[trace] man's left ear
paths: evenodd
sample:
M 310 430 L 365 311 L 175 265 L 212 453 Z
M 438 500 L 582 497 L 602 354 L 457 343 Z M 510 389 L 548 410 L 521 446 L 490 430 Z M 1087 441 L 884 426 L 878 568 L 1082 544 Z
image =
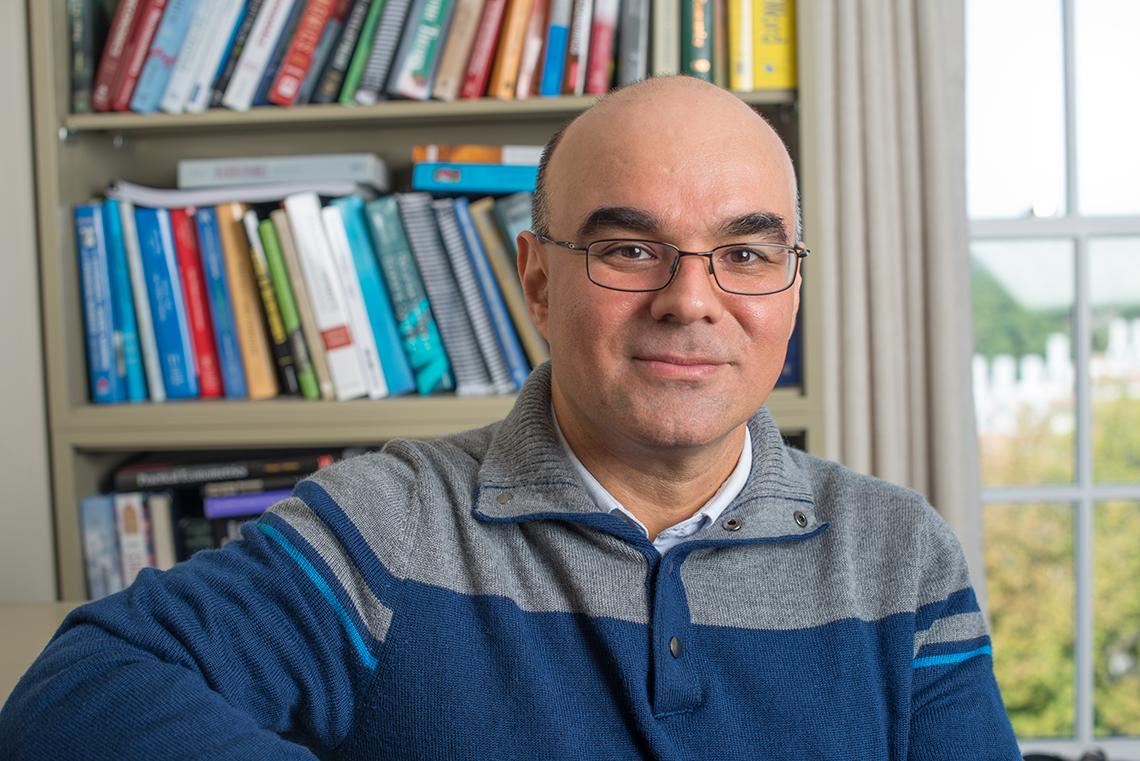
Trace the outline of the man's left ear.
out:
M 542 254 L 542 244 L 531 231 L 522 231 L 516 239 L 518 249 L 517 266 L 529 315 L 535 326 L 544 339 L 550 340 L 546 329 L 549 310 L 548 294 L 549 278 L 546 269 L 547 264 Z

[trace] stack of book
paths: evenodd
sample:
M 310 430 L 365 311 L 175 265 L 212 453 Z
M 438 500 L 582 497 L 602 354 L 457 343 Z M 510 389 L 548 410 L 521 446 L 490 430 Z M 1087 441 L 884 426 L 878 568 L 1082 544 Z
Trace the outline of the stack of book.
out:
M 511 393 L 519 389 L 532 368 L 549 357 L 546 345 L 529 320 L 515 266 L 514 239 L 530 225 L 530 193 L 522 192 L 470 201 L 465 197 L 435 198 L 421 191 L 375 197 L 374 189 L 387 183 L 376 157 L 367 154 L 183 162 L 179 173 L 182 186 L 255 176 L 273 182 L 203 189 L 155 190 L 119 181 L 104 200 L 78 205 L 74 213 L 92 402 L 107 403 L 203 398 L 263 399 L 280 396 L 341 400 L 453 391 L 461 395 Z M 355 162 L 360 165 L 357 179 L 320 180 L 297 170 L 301 164 L 331 168 Z
M 453 100 L 489 96 L 505 99 L 606 92 L 613 84 L 624 85 L 654 75 L 686 73 L 738 91 L 796 86 L 793 0 L 117 0 L 68 0 L 73 111 L 200 112 L 215 106 L 242 111 L 255 106 L 292 106 L 309 103 L 371 104 L 390 98 Z

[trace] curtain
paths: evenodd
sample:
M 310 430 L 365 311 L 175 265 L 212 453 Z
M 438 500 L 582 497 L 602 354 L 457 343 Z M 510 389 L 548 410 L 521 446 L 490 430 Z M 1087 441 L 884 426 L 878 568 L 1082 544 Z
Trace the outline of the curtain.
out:
M 984 611 L 978 455 L 971 385 L 972 328 L 965 195 L 964 0 L 799 0 L 801 133 L 804 141 L 805 220 L 815 254 L 809 264 L 823 308 L 825 429 L 826 454 L 854 469 L 914 488 L 924 494 L 956 532 L 964 548 Z

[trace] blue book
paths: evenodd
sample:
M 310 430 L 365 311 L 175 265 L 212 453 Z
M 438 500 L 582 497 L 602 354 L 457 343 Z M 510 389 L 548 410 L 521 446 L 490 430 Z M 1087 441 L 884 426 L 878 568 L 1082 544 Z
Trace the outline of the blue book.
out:
M 121 380 L 124 385 L 126 400 L 132 402 L 146 401 L 148 397 L 131 285 L 128 261 L 123 235 L 120 205 L 116 199 L 108 199 L 103 202 L 103 214 L 104 234 L 109 262 L 112 297 L 113 323 L 122 364 Z
M 802 356 L 801 345 L 802 339 L 798 316 L 787 349 L 785 361 L 776 382 L 776 387 L 798 386 L 802 384 Z
M 418 191 L 448 194 L 499 194 L 534 191 L 537 177 L 537 165 L 476 164 L 441 162 L 423 162 L 413 166 L 412 189 Z
M 88 596 L 90 600 L 96 600 L 124 589 L 118 546 L 113 499 L 112 495 L 93 495 L 81 499 L 80 514 Z
M 198 393 L 194 354 L 177 266 L 168 210 L 137 206 L 135 213 L 137 232 L 163 382 L 169 399 L 196 398 Z
M 199 247 L 219 359 L 224 391 L 227 398 L 248 398 L 248 393 L 244 367 L 237 336 L 227 280 L 223 249 L 219 232 L 216 211 L 212 206 L 197 209 L 195 216 Z
M 556 24 L 552 21 L 548 29 L 546 44 L 546 54 L 542 73 L 539 94 L 543 96 L 560 96 L 568 44 L 569 27 L 561 24 Z
M 197 9 L 198 0 L 169 0 L 155 35 L 130 103 L 131 110 L 140 113 L 152 113 L 157 111 L 168 84 L 178 55 Z
M 308 2 L 295 2 L 278 38 L 254 95 L 252 106 L 266 106 L 271 104 L 268 98 L 270 90 L 294 36 L 301 17 L 308 6 Z
M 479 287 L 513 382 L 517 388 L 521 388 L 530 371 L 525 355 L 492 270 L 480 237 L 470 214 L 468 199 L 462 196 L 454 200 L 454 210 Z
M 107 252 L 103 231 L 103 209 L 100 203 L 76 205 L 74 212 L 76 241 L 81 277 L 83 309 L 91 400 L 96 403 L 113 403 L 125 399 L 118 369 L 114 337 L 112 295 Z
M 391 303 L 364 220 L 364 201 L 359 195 L 354 195 L 336 199 L 330 202 L 340 210 L 377 349 L 389 395 L 397 395 L 411 392 L 416 389 L 415 380 L 403 349 L 401 336 L 396 324 Z

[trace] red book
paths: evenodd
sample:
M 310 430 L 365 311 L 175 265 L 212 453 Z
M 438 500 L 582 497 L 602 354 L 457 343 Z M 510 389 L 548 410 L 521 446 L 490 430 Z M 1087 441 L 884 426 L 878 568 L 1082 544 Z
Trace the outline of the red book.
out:
M 129 111 L 131 99 L 143 67 L 150 51 L 151 45 L 166 6 L 167 0 L 143 0 L 138 11 L 138 18 L 125 51 L 112 89 L 111 110 L 118 111 Z
M 223 388 L 211 317 L 208 304 L 205 278 L 195 231 L 194 209 L 170 209 L 170 217 L 178 268 L 181 280 L 189 327 L 195 352 L 195 360 L 200 398 L 214 398 L 222 396 Z
M 600 95 L 606 93 L 609 89 L 614 67 L 614 45 L 619 7 L 619 0 L 598 0 L 595 4 L 589 49 L 586 85 L 586 94 Z
M 549 0 L 534 0 L 528 25 L 517 79 L 515 95 L 516 99 L 525 99 L 538 94 L 538 84 L 541 77 L 544 44 L 546 36 L 547 18 L 549 7 Z
M 313 55 L 332 13 L 335 4 L 334 0 L 310 0 L 303 13 L 268 95 L 268 100 L 272 103 L 283 106 L 291 106 L 295 104 L 303 82 L 313 63 Z
M 92 107 L 94 111 L 111 111 L 111 95 L 113 86 L 121 66 L 125 50 L 133 34 L 135 23 L 141 16 L 137 11 L 142 0 L 120 0 L 117 7 L 99 62 L 92 92 Z
M 460 98 L 478 98 L 484 96 L 490 76 L 499 36 L 500 29 L 504 16 L 507 0 L 486 0 L 473 45 L 464 80 L 460 93 Z

